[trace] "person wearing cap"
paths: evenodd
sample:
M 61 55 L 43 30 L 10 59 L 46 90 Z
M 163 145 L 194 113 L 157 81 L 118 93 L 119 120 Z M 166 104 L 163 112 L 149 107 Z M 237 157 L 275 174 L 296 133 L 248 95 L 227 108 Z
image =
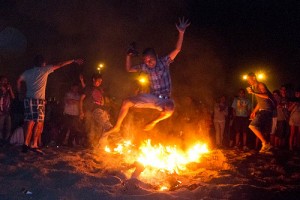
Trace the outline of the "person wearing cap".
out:
M 271 133 L 273 113 L 276 108 L 276 102 L 272 94 L 264 83 L 258 81 L 255 74 L 251 72 L 251 73 L 248 74 L 247 78 L 248 84 L 249 82 L 250 87 L 246 87 L 249 94 L 253 94 L 255 97 L 257 101 L 257 105 L 256 106 L 253 110 L 250 116 L 251 122 L 249 126 L 251 130 L 257 137 L 261 142 L 262 146 L 259 152 L 262 153 L 266 153 L 270 151 L 272 147 L 268 141 L 267 140 L 267 135 Z
M 143 63 L 133 66 L 131 59 L 134 54 L 132 49 L 127 52 L 126 61 L 125 67 L 128 72 L 136 72 L 143 73 L 147 74 L 150 85 L 150 92 L 146 94 L 140 94 L 136 96 L 125 99 L 122 104 L 121 110 L 120 110 L 116 124 L 111 130 L 105 133 L 107 137 L 111 133 L 119 131 L 122 123 L 128 112 L 130 108 L 134 107 L 139 108 L 148 108 L 155 109 L 160 111 L 160 115 L 155 119 L 146 125 L 144 129 L 146 131 L 150 130 L 159 122 L 170 117 L 174 111 L 174 102 L 171 98 L 171 78 L 169 68 L 170 65 L 181 50 L 182 45 L 185 31 L 188 26 L 190 25 L 189 21 L 182 18 L 176 26 L 179 33 L 178 38 L 175 49 L 165 57 L 158 57 L 154 49 L 152 48 L 147 48 L 142 52 L 143 59 Z
M 42 55 L 37 55 L 34 60 L 34 67 L 25 71 L 20 76 L 17 82 L 17 88 L 20 93 L 22 82 L 25 82 L 26 88 L 26 97 L 24 100 L 24 118 L 25 124 L 24 129 L 25 139 L 24 144 L 22 150 L 25 154 L 29 150 L 31 150 L 42 153 L 42 152 L 38 147 L 38 141 L 42 133 L 43 129 L 45 113 L 45 105 L 46 101 L 45 98 L 45 93 L 47 81 L 49 74 L 60 68 L 68 65 L 73 63 L 82 64 L 83 62 L 81 59 L 65 61 L 54 65 L 47 65 L 45 60 Z M 32 136 L 33 132 L 34 134 L 33 143 L 30 147 Z

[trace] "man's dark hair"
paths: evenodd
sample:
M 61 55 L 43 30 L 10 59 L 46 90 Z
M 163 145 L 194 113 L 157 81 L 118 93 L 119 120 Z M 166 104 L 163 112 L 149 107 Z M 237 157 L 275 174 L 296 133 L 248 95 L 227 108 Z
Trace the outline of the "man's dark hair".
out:
M 250 72 L 250 74 L 249 72 L 247 76 L 250 77 L 256 77 L 256 74 L 254 72 Z
M 150 55 L 156 57 L 156 53 L 154 49 L 152 48 L 148 48 L 144 49 L 144 51 L 142 53 L 143 56 Z
M 280 92 L 281 91 L 277 89 L 273 91 L 273 95 L 275 93 L 279 96 L 281 96 Z
M 97 73 L 98 74 L 93 74 L 92 78 L 93 80 L 102 79 L 102 75 Z
M 34 65 L 38 67 L 42 66 L 42 65 L 45 61 L 44 57 L 41 55 L 36 55 L 34 59 Z

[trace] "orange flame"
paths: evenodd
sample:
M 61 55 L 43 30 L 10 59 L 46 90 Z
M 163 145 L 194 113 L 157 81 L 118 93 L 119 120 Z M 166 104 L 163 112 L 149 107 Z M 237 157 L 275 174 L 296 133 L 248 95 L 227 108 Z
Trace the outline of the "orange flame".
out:
M 199 143 L 195 145 L 186 152 L 178 148 L 176 145 L 172 146 L 164 146 L 160 144 L 152 146 L 151 144 L 151 140 L 146 140 L 140 148 L 140 154 L 137 161 L 142 164 L 146 167 L 148 166 L 164 171 L 171 173 L 180 173 L 180 171 L 186 170 L 186 165 L 191 162 L 199 162 L 202 154 L 208 153 L 208 150 L 206 144 L 201 144 Z

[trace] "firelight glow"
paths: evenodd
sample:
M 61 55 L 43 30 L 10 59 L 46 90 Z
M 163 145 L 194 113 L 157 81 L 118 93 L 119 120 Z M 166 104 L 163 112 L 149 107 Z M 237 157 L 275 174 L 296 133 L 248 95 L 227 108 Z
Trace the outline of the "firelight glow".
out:
M 123 156 L 123 161 L 131 166 L 134 166 L 135 170 L 132 174 L 131 167 L 128 171 L 131 175 L 131 177 L 138 177 L 142 180 L 146 180 L 150 181 L 154 180 L 158 177 L 170 174 L 183 174 L 189 172 L 189 168 L 187 167 L 189 163 L 200 163 L 202 156 L 209 153 L 209 151 L 206 144 L 197 142 L 185 151 L 175 145 L 167 145 L 165 146 L 161 144 L 152 145 L 150 139 L 146 139 L 148 140 L 144 140 L 138 148 L 129 140 L 125 140 L 115 144 L 115 148 L 105 147 L 105 151 L 110 154 L 115 154 Z M 172 186 L 165 182 L 160 184 L 159 190 L 164 191 L 168 190 Z M 178 183 L 182 183 L 179 180 Z M 157 181 L 154 182 L 157 184 Z
M 154 145 L 151 144 L 151 140 L 146 140 L 140 147 L 140 154 L 137 161 L 147 167 L 147 166 L 155 168 L 172 173 L 176 172 L 178 174 L 182 171 L 186 170 L 186 164 L 193 162 L 199 162 L 202 155 L 209 152 L 208 151 L 206 144 L 197 144 L 193 146 L 185 152 L 177 147 L 176 145 L 172 146 L 163 146 L 162 144 Z
M 145 76 L 140 76 L 138 80 L 141 85 L 145 85 L 148 84 L 148 78 Z
M 261 80 L 265 79 L 265 75 L 263 73 L 259 73 L 257 76 L 258 79 Z
M 265 80 L 266 79 L 266 75 L 262 72 L 258 72 L 256 73 L 255 73 L 258 80 Z M 247 80 L 248 77 L 245 73 L 243 76 L 242 74 L 242 79 L 245 80 Z
M 135 147 L 130 140 L 126 140 L 117 144 L 115 148 L 112 149 L 107 146 L 105 148 L 106 153 L 122 154 L 125 160 L 129 162 L 133 162 L 137 161 L 145 167 L 148 167 L 163 171 L 170 173 L 175 173 L 180 174 L 180 172 L 186 170 L 186 165 L 192 162 L 199 163 L 202 155 L 209 153 L 209 151 L 206 144 L 197 143 L 189 148 L 186 152 L 174 145 L 172 146 L 165 146 L 161 144 L 156 145 L 152 145 L 150 139 L 143 141 L 141 145 L 138 150 Z M 151 176 L 149 173 L 147 176 Z

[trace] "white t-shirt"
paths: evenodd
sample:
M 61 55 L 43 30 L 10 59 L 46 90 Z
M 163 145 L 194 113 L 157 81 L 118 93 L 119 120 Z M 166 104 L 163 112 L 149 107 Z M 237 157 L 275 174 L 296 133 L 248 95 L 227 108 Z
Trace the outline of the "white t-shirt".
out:
M 65 103 L 64 110 L 64 114 L 66 114 L 74 116 L 78 116 L 79 114 L 79 104 L 80 96 L 79 94 L 75 94 L 71 92 L 68 92 L 65 97 L 66 102 Z M 74 100 L 78 102 L 76 103 L 67 103 L 67 100 Z
M 26 97 L 28 98 L 41 99 L 45 99 L 46 84 L 47 84 L 48 75 L 54 71 L 52 64 L 44 67 L 35 67 L 31 69 L 27 70 L 21 75 L 21 79 L 25 81 L 27 90 L 26 93 Z

